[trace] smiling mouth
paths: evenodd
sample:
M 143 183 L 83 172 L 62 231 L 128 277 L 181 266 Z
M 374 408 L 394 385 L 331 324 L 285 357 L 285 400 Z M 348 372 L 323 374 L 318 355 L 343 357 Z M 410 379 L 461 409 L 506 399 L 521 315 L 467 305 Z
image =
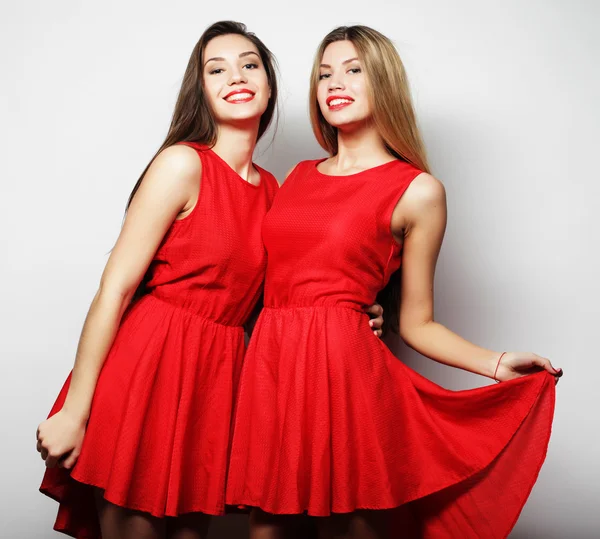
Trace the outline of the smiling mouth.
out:
M 255 94 L 249 91 L 239 91 L 233 92 L 224 97 L 224 100 L 229 103 L 236 104 L 245 103 L 250 101 L 254 99 Z
M 328 109 L 333 111 L 342 109 L 350 105 L 355 101 L 350 98 L 342 97 L 331 97 L 327 99 L 327 106 L 330 108 Z

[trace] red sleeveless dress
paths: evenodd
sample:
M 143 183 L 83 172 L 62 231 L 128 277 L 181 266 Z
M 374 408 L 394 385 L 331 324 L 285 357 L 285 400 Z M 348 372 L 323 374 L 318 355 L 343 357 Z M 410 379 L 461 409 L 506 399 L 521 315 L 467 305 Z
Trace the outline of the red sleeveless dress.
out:
M 233 402 L 245 349 L 243 325 L 261 293 L 266 261 L 261 235 L 262 221 L 278 189 L 277 181 L 270 173 L 259 168 L 261 180 L 258 187 L 245 181 L 211 150 L 189 142 L 197 151 L 203 165 L 199 199 L 191 214 L 173 223 L 157 251 L 150 267 L 149 292 L 126 313 L 99 377 L 80 457 L 70 473 L 63 469 L 47 469 L 40 490 L 61 503 L 54 529 L 79 538 L 100 538 L 91 485 L 105 489 L 105 499 L 117 505 L 146 512 L 159 517 L 194 512 L 221 514 L 224 510 L 224 494 Z M 69 376 L 51 412 L 51 416 L 61 409 L 69 386 Z
M 256 325 L 244 360 L 235 417 L 226 499 L 229 504 L 257 506 L 270 513 L 323 516 L 363 509 L 398 508 L 391 537 L 450 538 L 504 538 L 513 526 L 533 486 L 547 451 L 554 406 L 554 381 L 552 375 L 541 373 L 472 390 L 450 392 L 421 376 L 400 362 L 372 332 L 365 311 L 400 264 L 400 251 L 390 231 L 391 216 L 397 202 L 420 171 L 403 162 L 394 161 L 357 174 L 341 177 L 324 175 L 316 169 L 319 160 L 300 163 L 282 187 L 262 227 L 268 259 L 263 310 Z

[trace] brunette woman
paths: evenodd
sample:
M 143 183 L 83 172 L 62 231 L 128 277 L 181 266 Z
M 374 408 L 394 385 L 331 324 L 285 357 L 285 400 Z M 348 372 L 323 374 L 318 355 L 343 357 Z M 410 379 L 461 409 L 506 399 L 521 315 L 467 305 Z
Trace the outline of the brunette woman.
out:
M 38 427 L 37 447 L 48 467 L 40 491 L 61 502 L 55 529 L 79 538 L 158 538 L 197 539 L 205 536 L 209 515 L 222 515 L 232 408 L 244 350 L 244 324 L 261 293 L 266 259 L 261 240 L 261 224 L 279 186 L 273 176 L 252 162 L 254 147 L 271 122 L 276 108 L 277 84 L 273 58 L 266 46 L 240 23 L 224 21 L 212 25 L 202 34 L 189 60 L 167 138 L 132 191 L 123 228 L 108 261 L 82 331 L 74 367 L 47 420 Z

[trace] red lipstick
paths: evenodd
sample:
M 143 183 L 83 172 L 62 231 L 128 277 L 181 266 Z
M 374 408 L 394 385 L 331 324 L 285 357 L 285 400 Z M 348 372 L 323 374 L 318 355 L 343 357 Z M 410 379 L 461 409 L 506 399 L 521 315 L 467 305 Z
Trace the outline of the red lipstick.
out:
M 232 96 L 240 94 L 249 94 L 248 97 L 227 102 L 235 104 L 240 103 L 245 103 L 251 101 L 254 97 L 255 93 L 247 89 L 236 89 L 227 94 L 223 99 L 228 100 Z
M 347 106 L 351 105 L 354 101 L 354 99 L 348 96 L 344 95 L 333 95 L 326 98 L 326 103 L 330 110 L 334 111 L 339 110 Z M 344 100 L 343 102 L 337 103 L 333 105 L 331 103 L 337 100 Z

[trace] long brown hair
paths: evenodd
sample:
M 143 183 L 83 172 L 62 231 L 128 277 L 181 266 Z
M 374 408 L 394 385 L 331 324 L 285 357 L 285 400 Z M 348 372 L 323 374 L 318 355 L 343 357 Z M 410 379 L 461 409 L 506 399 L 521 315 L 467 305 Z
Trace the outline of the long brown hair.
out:
M 211 147 L 217 142 L 217 124 L 203 88 L 203 71 L 202 66 L 204 50 L 209 42 L 216 37 L 234 34 L 243 36 L 256 46 L 265 70 L 271 93 L 267 107 L 260 120 L 257 140 L 263 136 L 274 118 L 277 105 L 277 84 L 276 59 L 263 42 L 242 23 L 233 21 L 219 21 L 208 27 L 203 33 L 192 51 L 178 96 L 167 136 L 138 179 L 129 197 L 126 208 L 128 209 L 145 175 L 155 159 L 164 149 L 179 142 L 195 142 Z M 133 302 L 144 294 L 150 276 L 147 271 L 133 297 Z
M 207 44 L 213 39 L 220 36 L 234 34 L 243 36 L 256 46 L 265 69 L 271 92 L 271 96 L 267 107 L 260 120 L 257 140 L 261 138 L 269 126 L 274 116 L 277 102 L 277 89 L 276 60 L 272 53 L 254 33 L 248 31 L 243 23 L 231 21 L 220 21 L 213 24 L 204 31 L 192 52 L 186 69 L 176 103 L 168 133 L 164 141 L 139 178 L 128 200 L 128 208 L 150 166 L 159 153 L 168 147 L 179 142 L 194 142 L 210 146 L 215 146 L 217 134 L 217 125 L 203 88 L 203 79 L 202 58 Z
M 417 123 L 405 69 L 398 53 L 391 40 L 379 32 L 366 26 L 357 25 L 338 27 L 330 32 L 320 43 L 314 60 L 311 77 L 309 105 L 312 128 L 319 144 L 332 156 L 338 154 L 338 129 L 327 122 L 321 112 L 317 99 L 317 87 L 319 83 L 320 66 L 325 49 L 331 44 L 338 41 L 349 41 L 354 45 L 366 75 L 367 87 L 372 110 L 372 119 L 389 153 L 396 158 L 409 163 L 424 172 L 430 171 L 422 138 Z M 394 332 L 398 332 L 399 326 L 400 271 L 396 271 L 391 277 L 385 288 L 377 294 L 377 302 L 383 306 L 385 314 L 384 333 L 391 328 Z

